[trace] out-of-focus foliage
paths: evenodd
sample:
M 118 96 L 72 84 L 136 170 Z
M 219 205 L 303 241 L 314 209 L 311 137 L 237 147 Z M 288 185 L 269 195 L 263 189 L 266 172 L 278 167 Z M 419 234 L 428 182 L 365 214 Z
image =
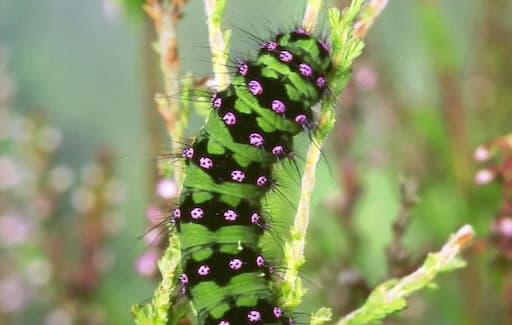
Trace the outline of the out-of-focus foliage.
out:
M 137 17 L 141 18 L 144 14 L 143 9 L 143 5 L 147 2 L 144 0 L 107 0 L 110 1 L 116 1 L 120 3 L 125 9 L 128 14 Z

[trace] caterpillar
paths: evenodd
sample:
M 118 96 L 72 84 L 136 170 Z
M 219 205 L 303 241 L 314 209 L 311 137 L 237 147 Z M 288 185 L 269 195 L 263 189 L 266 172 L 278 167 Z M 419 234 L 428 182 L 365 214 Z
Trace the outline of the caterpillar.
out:
M 293 324 L 294 320 L 280 304 L 276 288 L 275 266 L 266 259 L 260 247 L 260 238 L 271 226 L 270 217 L 264 213 L 264 196 L 278 185 L 273 178 L 273 166 L 293 157 L 293 137 L 304 131 L 311 131 L 314 126 L 313 107 L 324 97 L 328 87 L 327 77 L 332 67 L 329 48 L 324 42 L 300 28 L 290 32 L 280 33 L 270 40 L 262 43 L 254 60 L 238 60 L 236 72 L 231 84 L 211 97 L 211 112 L 205 124 L 191 145 L 184 147 L 181 154 L 185 162 L 185 174 L 182 193 L 172 213 L 182 252 L 182 272 L 179 278 L 179 285 L 194 307 L 200 324 L 232 325 L 239 324 Z

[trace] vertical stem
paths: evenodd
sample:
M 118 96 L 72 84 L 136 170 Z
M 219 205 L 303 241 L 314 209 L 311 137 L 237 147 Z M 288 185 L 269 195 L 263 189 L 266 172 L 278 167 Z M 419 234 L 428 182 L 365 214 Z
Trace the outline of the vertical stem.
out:
M 229 51 L 230 31 L 223 32 L 222 28 L 222 24 L 227 0 L 204 0 L 206 14 L 208 27 L 209 41 L 212 57 L 212 65 L 215 78 L 215 86 L 218 88 L 222 88 L 226 86 L 230 83 L 230 80 L 227 67 L 227 63 L 229 55 Z
M 307 5 L 303 21 L 303 25 L 304 29 L 308 32 L 313 32 L 317 23 L 319 14 L 322 6 L 322 0 L 310 0 Z

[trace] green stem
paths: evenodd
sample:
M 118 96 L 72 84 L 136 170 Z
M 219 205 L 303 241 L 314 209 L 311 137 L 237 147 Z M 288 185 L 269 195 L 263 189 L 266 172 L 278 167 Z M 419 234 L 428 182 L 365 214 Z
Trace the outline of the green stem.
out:
M 337 322 L 337 325 L 349 325 L 370 324 L 378 321 L 390 314 L 405 308 L 407 304 L 405 299 L 414 293 L 428 286 L 432 286 L 434 280 L 438 274 L 451 271 L 464 266 L 465 262 L 458 258 L 459 253 L 471 243 L 474 236 L 474 229 L 469 225 L 465 225 L 456 232 L 438 252 L 429 254 L 422 266 L 414 272 L 400 279 L 395 279 L 387 281 L 374 289 L 363 306 Z

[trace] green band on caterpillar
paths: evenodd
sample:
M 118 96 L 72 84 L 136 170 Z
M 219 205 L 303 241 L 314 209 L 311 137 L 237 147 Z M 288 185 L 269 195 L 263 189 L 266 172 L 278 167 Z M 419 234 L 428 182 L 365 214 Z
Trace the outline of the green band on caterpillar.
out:
M 191 300 L 200 324 L 232 325 L 239 324 L 290 324 L 294 321 L 279 305 L 276 287 L 276 266 L 266 260 L 259 245 L 262 234 L 271 226 L 263 212 L 265 195 L 277 186 L 272 177 L 272 171 L 275 164 L 292 156 L 293 136 L 314 125 L 312 107 L 322 99 L 327 85 L 326 77 L 331 67 L 331 60 L 325 44 L 300 29 L 292 32 L 277 35 L 274 40 L 263 43 L 255 60 L 239 61 L 237 75 L 230 86 L 212 96 L 212 112 L 201 132 L 192 145 L 182 150 L 186 163 L 184 189 L 178 206 L 172 213 L 179 235 L 183 259 L 180 280 L 183 291 Z

